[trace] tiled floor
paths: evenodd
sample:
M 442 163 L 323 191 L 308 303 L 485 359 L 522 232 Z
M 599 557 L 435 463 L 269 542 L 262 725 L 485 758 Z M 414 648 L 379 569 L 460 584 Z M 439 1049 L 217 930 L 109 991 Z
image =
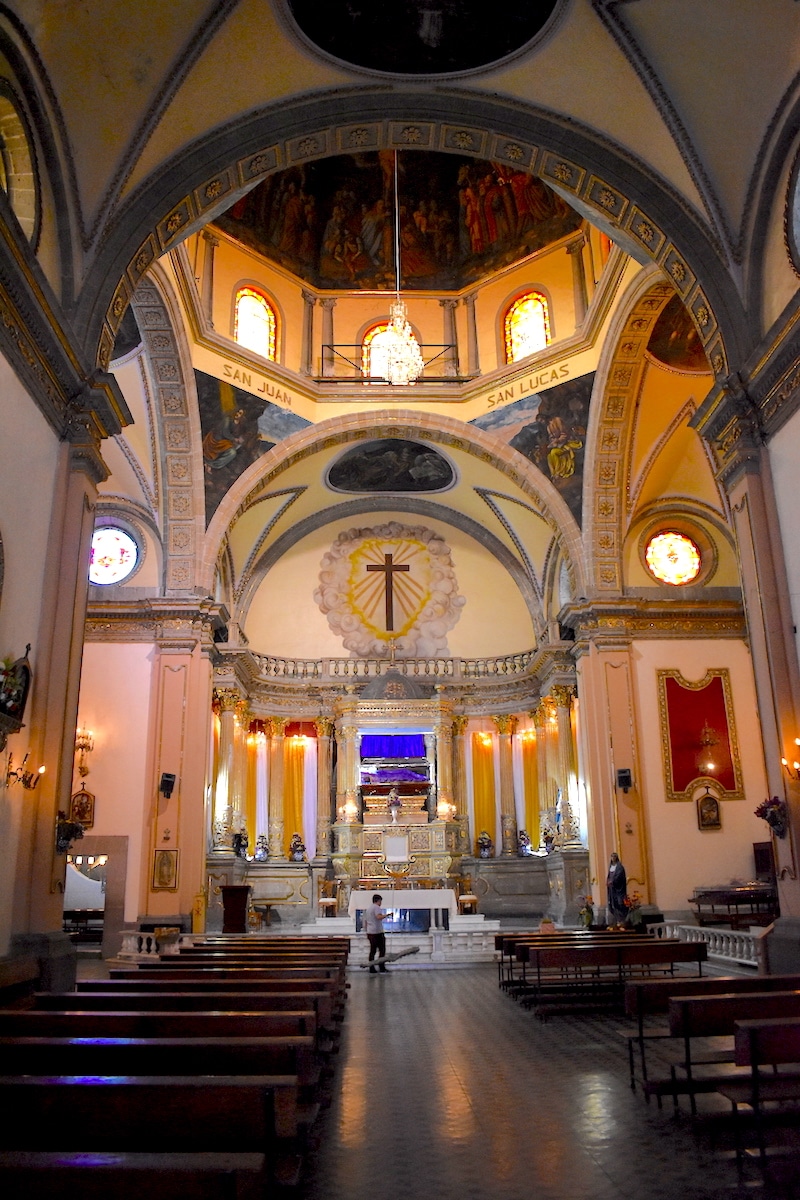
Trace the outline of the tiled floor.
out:
M 302 1200 L 529 1200 L 717 1200 L 740 1195 L 733 1163 L 714 1154 L 706 1139 L 630 1091 L 622 1018 L 560 1017 L 543 1024 L 498 990 L 495 968 L 487 965 L 448 970 L 393 969 L 385 976 L 353 972 L 345 1031 L 337 1063 L 334 1097 L 322 1120 L 301 1191 Z

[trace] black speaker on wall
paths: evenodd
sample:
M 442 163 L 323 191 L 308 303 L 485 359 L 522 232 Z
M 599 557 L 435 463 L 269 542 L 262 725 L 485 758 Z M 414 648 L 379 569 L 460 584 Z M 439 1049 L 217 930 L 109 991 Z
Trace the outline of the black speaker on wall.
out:
M 617 769 L 617 787 L 627 793 L 632 787 L 632 773 L 630 769 Z
M 161 777 L 159 790 L 167 799 L 171 797 L 176 781 L 176 775 L 169 773 L 162 773 Z

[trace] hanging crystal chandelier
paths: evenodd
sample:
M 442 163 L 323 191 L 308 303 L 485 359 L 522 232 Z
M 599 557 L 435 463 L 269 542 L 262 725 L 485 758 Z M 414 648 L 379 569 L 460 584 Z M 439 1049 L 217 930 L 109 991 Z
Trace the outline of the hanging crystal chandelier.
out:
M 386 350 L 386 378 L 391 385 L 407 385 L 416 381 L 423 372 L 424 362 L 419 345 L 408 321 L 406 306 L 400 295 L 401 268 L 400 259 L 400 236 L 398 170 L 398 156 L 395 150 L 394 159 L 394 224 L 396 297 L 390 308 L 390 319 L 384 343 Z

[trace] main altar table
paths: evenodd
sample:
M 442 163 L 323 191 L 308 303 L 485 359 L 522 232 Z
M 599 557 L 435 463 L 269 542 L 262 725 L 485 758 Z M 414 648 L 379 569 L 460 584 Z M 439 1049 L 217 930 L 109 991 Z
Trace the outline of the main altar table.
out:
M 433 889 L 398 889 L 381 886 L 366 890 L 355 890 L 351 892 L 348 908 L 348 914 L 356 919 L 356 929 L 360 928 L 359 914 L 371 906 L 373 895 L 378 894 L 382 895 L 382 907 L 391 911 L 427 910 L 434 925 L 448 930 L 450 915 L 456 915 L 458 911 L 455 891 L 449 888 Z M 391 932 L 391 925 L 398 922 L 386 920 L 385 926 Z

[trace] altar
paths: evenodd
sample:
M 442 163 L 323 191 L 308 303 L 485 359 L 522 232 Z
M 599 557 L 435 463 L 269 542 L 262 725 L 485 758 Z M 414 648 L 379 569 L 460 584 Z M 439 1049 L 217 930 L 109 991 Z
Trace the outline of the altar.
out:
M 402 917 L 384 920 L 384 928 L 388 933 L 402 930 L 426 932 L 432 923 L 437 928 L 448 930 L 450 917 L 458 914 L 455 891 L 449 888 L 427 889 L 401 889 L 383 887 L 367 890 L 355 890 L 351 892 L 348 908 L 348 916 L 355 918 L 357 932 L 361 927 L 361 913 L 371 906 L 373 894 L 382 895 L 382 907 L 394 913 L 413 912 L 427 915 L 427 922 Z

